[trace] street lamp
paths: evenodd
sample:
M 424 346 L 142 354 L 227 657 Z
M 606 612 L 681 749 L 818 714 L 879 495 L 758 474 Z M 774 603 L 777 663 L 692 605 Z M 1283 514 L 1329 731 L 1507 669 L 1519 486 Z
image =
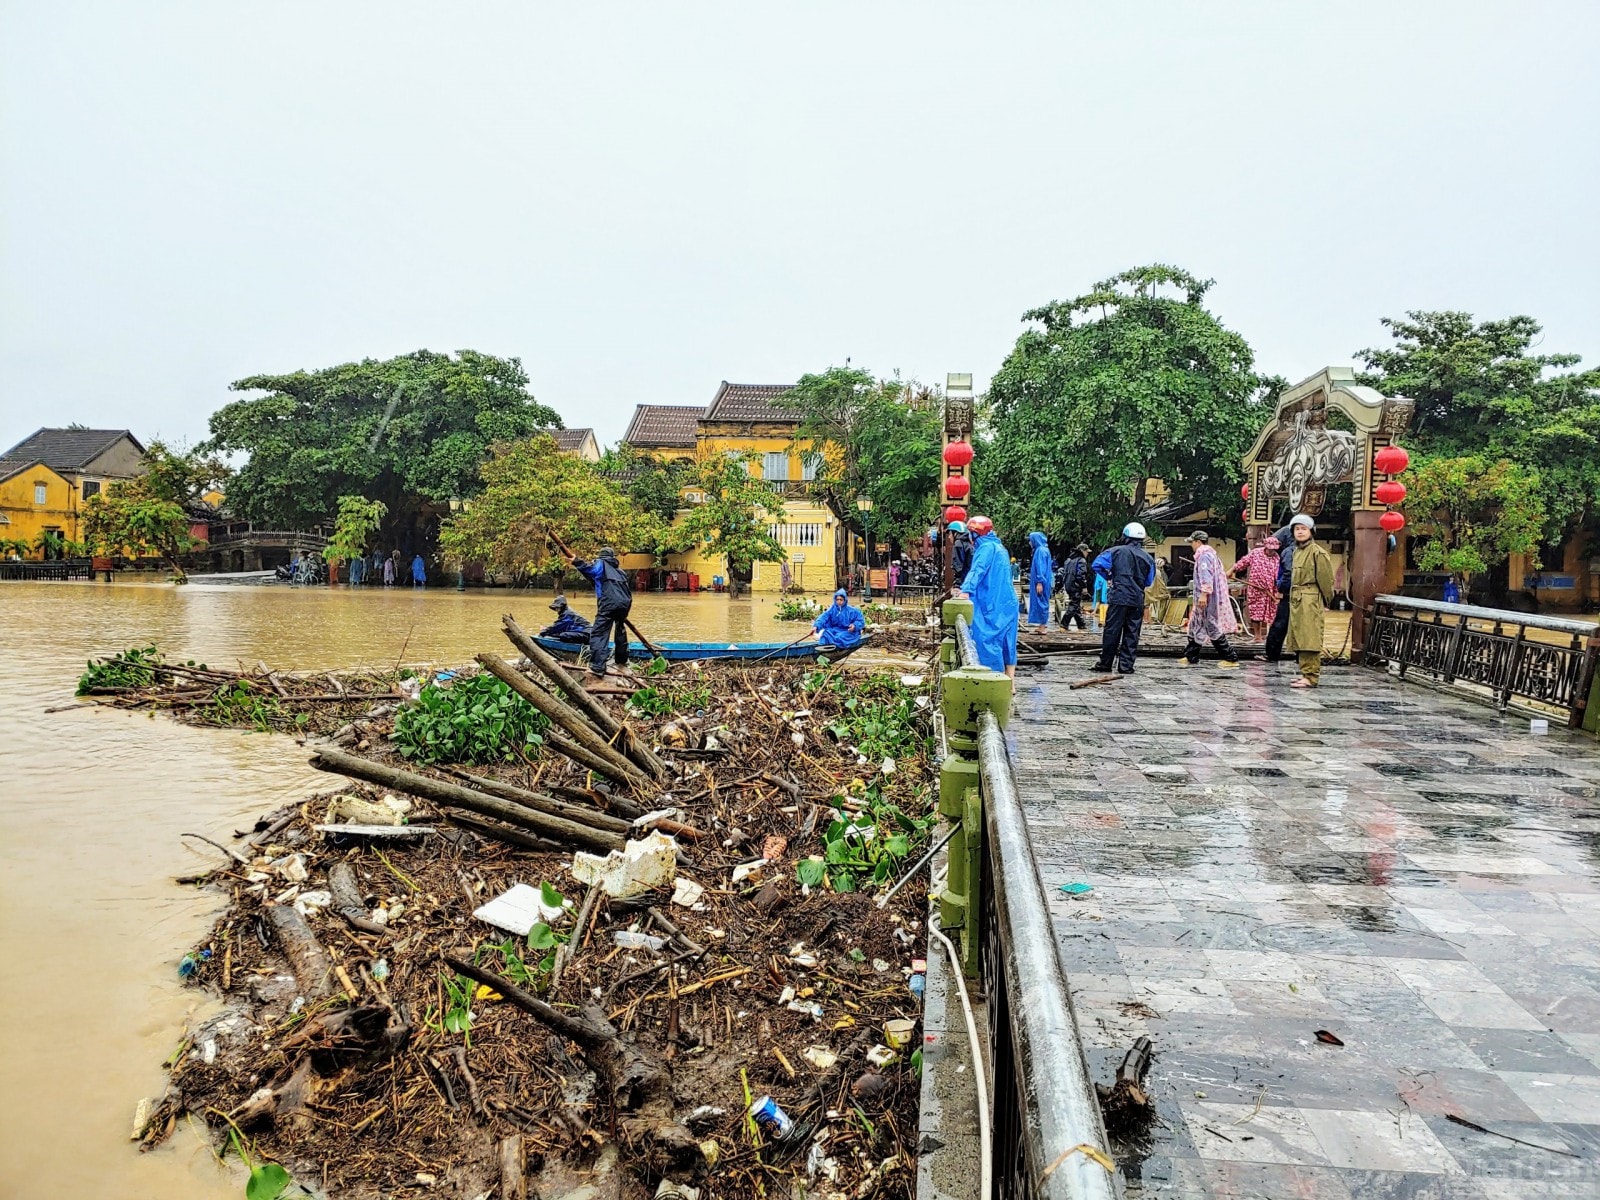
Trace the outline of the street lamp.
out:
M 463 498 L 452 496 L 448 501 L 449 510 L 453 516 L 458 515 L 466 509 L 467 503 Z M 464 562 L 458 561 L 458 578 L 456 588 L 457 592 L 464 592 L 465 588 L 464 567 Z
M 870 516 L 873 506 L 873 502 L 869 495 L 860 495 L 857 500 L 857 508 L 862 515 L 866 549 L 866 562 L 863 580 L 863 596 L 870 602 L 871 596 L 870 576 L 872 568 L 872 541 L 870 523 Z

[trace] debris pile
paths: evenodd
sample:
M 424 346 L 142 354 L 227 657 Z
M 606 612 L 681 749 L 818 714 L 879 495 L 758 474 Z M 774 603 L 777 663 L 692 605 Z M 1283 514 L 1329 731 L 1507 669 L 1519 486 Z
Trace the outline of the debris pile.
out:
M 542 715 L 536 731 L 507 739 L 501 757 L 466 767 L 430 759 L 426 737 L 394 742 L 395 703 L 375 686 L 327 738 L 308 742 L 314 765 L 349 781 L 343 789 L 264 817 L 195 882 L 226 891 L 230 901 L 207 941 L 184 959 L 189 980 L 220 993 L 223 1009 L 190 1031 L 171 1059 L 168 1093 L 140 1111 L 144 1144 L 161 1143 L 186 1113 L 330 1197 L 422 1194 L 457 1197 L 909 1196 L 914 1189 L 926 884 L 919 880 L 877 903 L 926 848 L 934 824 L 928 679 L 794 664 L 649 664 L 624 697 L 592 696 L 506 617 L 521 663 L 480 654 L 481 674 L 422 682 L 423 692 L 490 675 Z M 279 703 L 297 713 L 293 684 Z

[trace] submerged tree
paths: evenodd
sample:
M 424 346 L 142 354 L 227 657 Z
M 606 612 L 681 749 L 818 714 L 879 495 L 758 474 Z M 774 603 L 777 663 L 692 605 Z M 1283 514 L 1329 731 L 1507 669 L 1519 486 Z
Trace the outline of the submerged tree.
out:
M 407 527 L 423 504 L 475 496 L 480 487 L 479 470 L 492 443 L 526 437 L 542 428 L 562 427 L 557 413 L 532 399 L 520 361 L 465 350 L 454 356 L 422 350 L 383 361 L 367 360 L 319 370 L 247 377 L 232 384 L 233 391 L 265 393 L 229 403 L 210 417 L 211 449 L 250 455 L 230 488 L 230 505 L 240 516 L 268 527 L 304 529 L 333 516 L 341 495 L 359 494 L 384 503 L 389 529 Z
M 333 563 L 349 562 L 365 554 L 373 536 L 380 527 L 388 507 L 381 501 L 369 500 L 360 496 L 340 496 L 333 531 L 325 547 L 325 556 Z
M 1252 400 L 1261 385 L 1245 338 L 1224 327 L 1201 303 L 1211 284 L 1173 266 L 1153 265 L 1124 272 L 1102 282 L 1086 295 L 1031 310 L 1023 318 L 1034 325 L 1025 331 L 993 379 L 987 396 L 991 435 L 976 464 L 975 491 L 979 503 L 1004 529 L 1040 529 L 1053 537 L 1105 537 L 1140 511 L 1149 478 L 1161 478 L 1172 493 L 1219 512 L 1235 509 L 1241 457 L 1260 425 L 1260 409 Z
M 162 556 L 177 582 L 186 582 L 187 576 L 179 559 L 197 544 L 190 531 L 193 514 L 205 494 L 223 484 L 231 472 L 224 460 L 197 450 L 174 450 L 161 441 L 152 441 L 142 460 L 143 473 L 132 479 L 111 483 L 105 490 L 83 502 L 83 526 L 90 553 Z
M 676 551 L 696 549 L 707 558 L 725 560 L 734 596 L 751 581 L 755 562 L 782 562 L 787 556 L 782 544 L 770 533 L 771 525 L 784 521 L 783 501 L 768 483 L 751 475 L 755 454 L 729 454 L 711 455 L 699 465 L 691 484 L 702 496 L 665 535 L 664 547 Z
M 481 469 L 482 491 L 465 510 L 448 518 L 440 528 L 440 549 L 454 563 L 482 562 L 494 571 L 520 577 L 545 573 L 559 574 L 566 566 L 552 539 L 558 539 L 580 556 L 591 556 L 606 544 L 623 551 L 656 548 L 663 526 L 657 517 L 642 510 L 592 464 L 570 454 L 558 453 L 553 437 L 540 435 L 518 441 L 497 443 Z

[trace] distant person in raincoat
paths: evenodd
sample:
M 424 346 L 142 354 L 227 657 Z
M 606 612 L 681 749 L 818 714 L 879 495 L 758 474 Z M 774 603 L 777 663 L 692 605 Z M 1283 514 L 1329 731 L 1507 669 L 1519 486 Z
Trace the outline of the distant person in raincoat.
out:
M 971 566 L 973 555 L 973 542 L 965 522 L 960 521 L 950 522 L 949 529 L 952 535 L 952 578 L 958 588 Z
M 1054 566 L 1045 534 L 1036 530 L 1028 535 L 1032 553 L 1029 572 L 1028 611 L 1028 624 L 1036 632 L 1046 632 L 1050 618 L 1050 598 L 1054 580 Z
M 1014 677 L 1017 652 L 1019 604 L 1011 573 L 1011 561 L 1004 547 L 994 534 L 992 521 L 987 516 L 974 516 L 967 525 L 975 537 L 971 566 L 960 584 L 960 595 L 973 600 L 974 610 L 971 631 L 980 662 L 984 666 Z
M 411 566 L 411 574 L 414 587 L 426 587 L 426 566 L 423 558 L 419 553 L 414 556 Z
M 1215 549 L 1210 547 L 1208 533 L 1197 530 L 1189 536 L 1193 555 L 1193 572 L 1191 584 L 1191 603 L 1187 620 L 1188 642 L 1179 666 L 1190 667 L 1198 664 L 1203 644 L 1210 643 L 1220 656 L 1219 668 L 1236 669 L 1239 661 L 1226 636 L 1236 631 L 1237 626 L 1228 589 L 1227 574 Z
M 1073 551 L 1061 568 L 1061 588 L 1063 595 L 1063 609 L 1059 624 L 1065 630 L 1070 630 L 1075 621 L 1080 630 L 1086 631 L 1089 627 L 1083 612 L 1083 602 L 1089 586 L 1089 546 L 1080 543 Z
M 1235 564 L 1232 573 L 1237 576 L 1242 570 L 1246 575 L 1246 605 L 1252 638 L 1259 641 L 1265 637 L 1268 628 L 1275 615 L 1278 601 L 1277 580 L 1280 546 L 1276 537 L 1269 536 L 1262 539 L 1255 549 Z
M 580 614 L 570 608 L 569 603 L 564 595 L 557 595 L 548 606 L 557 614 L 557 619 L 541 631 L 540 635 L 571 644 L 582 645 L 589 641 L 591 634 L 590 622 Z
M 1289 620 L 1284 650 L 1296 653 L 1300 675 L 1290 686 L 1298 688 L 1314 687 L 1319 683 L 1325 628 L 1325 609 L 1332 601 L 1334 593 L 1334 565 L 1328 552 L 1314 537 L 1315 523 L 1309 515 L 1297 514 L 1290 523 L 1294 544 L 1293 564 L 1289 592 Z
M 854 648 L 860 644 L 865 626 L 865 619 L 862 611 L 849 603 L 847 592 L 842 588 L 834 593 L 833 602 L 814 621 L 812 629 L 822 645 L 843 648 Z
M 1091 567 L 1098 577 L 1106 581 L 1108 600 L 1101 652 L 1093 667 L 1101 673 L 1110 671 L 1115 657 L 1117 673 L 1133 674 L 1145 611 L 1145 590 L 1155 582 L 1157 572 L 1155 560 L 1143 546 L 1147 533 L 1141 523 L 1131 522 L 1124 527 L 1122 540 L 1096 557 Z

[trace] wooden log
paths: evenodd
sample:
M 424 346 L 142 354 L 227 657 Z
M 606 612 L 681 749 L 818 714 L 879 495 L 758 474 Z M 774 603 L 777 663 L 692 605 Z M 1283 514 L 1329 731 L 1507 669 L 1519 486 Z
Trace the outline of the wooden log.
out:
M 387 928 L 369 919 L 352 866 L 346 862 L 338 862 L 329 871 L 329 888 L 332 898 L 331 909 L 353 928 L 370 934 L 385 936 L 390 932 Z
M 502 1139 L 498 1146 L 498 1159 L 500 1174 L 500 1200 L 527 1200 L 526 1155 L 523 1137 L 519 1134 Z
M 588 691 L 572 682 L 564 665 L 521 629 L 510 614 L 503 616 L 503 628 L 511 642 L 555 685 L 570 699 L 570 703 L 588 719 L 609 741 L 615 740 L 625 756 L 649 776 L 657 780 L 669 779 L 671 772 L 633 733 L 626 723 L 615 716 Z
M 642 773 L 619 752 L 609 745 L 604 737 L 575 710 L 519 672 L 504 660 L 493 654 L 481 653 L 476 656 L 479 663 L 537 708 L 587 751 L 630 779 L 642 779 Z
M 442 768 L 474 789 L 553 815 L 624 833 L 631 829 L 631 822 L 589 806 L 568 803 L 546 794 L 530 791 L 493 779 L 455 768 Z
M 286 905 L 269 904 L 261 909 L 273 931 L 274 937 L 289 962 L 302 993 L 309 999 L 319 999 L 329 994 L 333 975 L 332 965 L 325 951 L 305 920 L 294 907 Z
M 360 779 L 431 800 L 448 808 L 459 808 L 490 817 L 555 840 L 602 852 L 623 848 L 625 839 L 614 831 L 547 814 L 505 799 L 458 785 L 400 770 L 320 745 L 313 753 L 311 765 L 318 769 Z
M 454 825 L 517 847 L 543 853 L 567 853 L 567 847 L 560 844 L 517 829 L 499 825 L 460 813 L 453 812 L 448 815 L 448 820 Z
M 263 661 L 258 661 L 257 668 L 280 698 L 289 699 L 289 694 L 276 677 Z
M 602 759 L 552 727 L 545 732 L 546 744 L 586 769 L 613 781 L 641 790 L 649 790 L 652 786 L 651 781 L 641 772 L 634 770 L 624 773 L 620 772 L 612 760 Z

